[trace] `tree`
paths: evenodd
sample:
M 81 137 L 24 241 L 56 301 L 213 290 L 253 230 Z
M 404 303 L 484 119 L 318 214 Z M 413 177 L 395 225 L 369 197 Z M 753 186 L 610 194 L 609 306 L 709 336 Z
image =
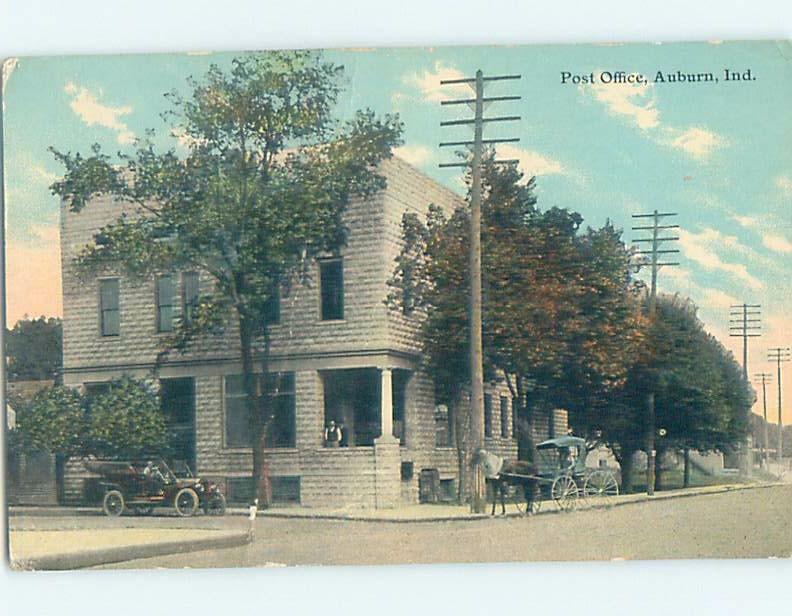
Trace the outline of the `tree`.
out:
M 42 316 L 36 319 L 20 319 L 11 330 L 6 329 L 6 355 L 8 359 L 8 370 L 9 380 L 15 381 L 28 380 L 42 380 L 59 379 L 62 366 L 62 324 L 60 319 Z
M 90 418 L 88 424 L 88 451 L 100 457 L 138 458 L 148 455 L 161 455 L 167 445 L 167 426 L 156 393 L 143 382 L 125 376 L 120 379 L 112 382 L 107 392 L 96 397 L 91 403 Z
M 613 449 L 622 468 L 623 490 L 631 484 L 632 454 L 641 449 L 642 409 L 645 392 L 650 387 L 655 391 L 656 425 L 665 432 L 657 441 L 658 454 L 675 449 L 728 452 L 744 437 L 748 428 L 748 410 L 753 402 L 750 386 L 743 380 L 741 369 L 730 352 L 716 339 L 706 331 L 702 322 L 698 319 L 696 306 L 690 299 L 669 295 L 659 295 L 656 313 L 648 324 L 645 340 L 622 388 L 613 394 L 609 411 L 609 421 L 604 423 L 603 438 Z M 655 482 L 660 490 L 661 468 L 657 464 Z
M 201 80 L 190 79 L 191 96 L 169 93 L 172 107 L 164 117 L 189 146 L 187 156 L 181 157 L 172 149 L 158 154 L 153 144 L 153 134 L 138 142 L 133 155 L 119 155 L 121 166 L 114 166 L 97 145 L 87 156 L 53 151 L 66 170 L 64 179 L 51 188 L 77 213 L 95 196 L 105 194 L 134 211 L 102 229 L 78 257 L 78 266 L 88 274 L 116 266 L 130 276 L 150 277 L 154 272 L 188 268 L 207 273 L 214 287 L 201 296 L 191 319 L 182 319 L 162 352 L 188 350 L 196 337 L 227 330 L 230 320 L 238 338 L 252 437 L 253 479 L 262 507 L 267 505 L 268 486 L 263 448 L 272 416 L 253 364 L 258 360 L 261 373 L 268 374 L 270 337 L 267 317 L 272 300 L 291 286 L 305 282 L 312 259 L 338 250 L 345 244 L 344 211 L 352 198 L 367 198 L 386 185 L 376 166 L 398 144 L 402 127 L 396 115 L 378 119 L 371 110 L 360 111 L 342 124 L 332 117 L 343 69 L 310 52 L 276 52 L 235 58 L 227 71 L 213 65 Z
M 38 391 L 31 402 L 17 407 L 17 429 L 25 445 L 66 457 L 77 455 L 83 452 L 85 443 L 85 413 L 82 398 L 78 392 L 65 386 L 55 386 Z
M 619 232 L 609 224 L 601 229 L 578 233 L 582 218 L 577 213 L 555 207 L 541 212 L 536 206 L 534 178 L 526 181 L 516 167 L 496 165 L 491 154 L 485 158 L 482 171 L 483 198 L 482 205 L 483 325 L 486 371 L 489 378 L 500 375 L 507 381 L 516 408 L 520 457 L 533 458 L 534 410 L 558 404 L 592 400 L 624 381 L 632 350 L 639 340 L 640 310 L 631 281 L 630 254 L 621 241 Z M 470 379 L 466 365 L 468 316 L 466 311 L 468 287 L 467 252 L 468 208 L 458 208 L 449 217 L 432 207 L 425 225 L 414 214 L 406 214 L 402 224 L 404 245 L 391 280 L 390 302 L 409 310 L 420 310 L 424 349 L 437 381 L 450 392 L 459 392 Z M 578 423 L 593 424 L 593 420 L 582 412 Z

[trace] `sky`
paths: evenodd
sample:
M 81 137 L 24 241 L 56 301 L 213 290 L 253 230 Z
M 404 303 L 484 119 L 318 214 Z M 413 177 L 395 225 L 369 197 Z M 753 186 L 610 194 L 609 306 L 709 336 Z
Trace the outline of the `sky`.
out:
M 442 99 L 470 96 L 466 86 L 440 88 L 439 80 L 473 75 L 479 67 L 485 74 L 521 74 L 521 80 L 490 83 L 487 95 L 520 95 L 521 101 L 492 104 L 491 115 L 521 115 L 521 121 L 488 125 L 486 137 L 520 137 L 520 143 L 498 146 L 499 157 L 519 159 L 522 171 L 537 178 L 538 207 L 566 207 L 582 213 L 586 225 L 599 226 L 609 220 L 624 230 L 626 241 L 641 236 L 632 230 L 631 213 L 677 211 L 679 266 L 662 268 L 659 277 L 659 290 L 692 297 L 707 328 L 742 359 L 741 339 L 728 337 L 729 306 L 745 302 L 762 305 L 762 337 L 750 341 L 749 372 L 776 371 L 765 359 L 769 347 L 792 346 L 792 323 L 787 302 L 792 295 L 792 116 L 788 113 L 792 92 L 792 47 L 787 43 L 728 43 L 429 48 L 326 51 L 326 58 L 344 66 L 344 86 L 336 112 L 341 119 L 367 106 L 381 113 L 397 112 L 405 124 L 404 143 L 396 154 L 462 195 L 460 171 L 440 169 L 437 163 L 453 161 L 453 154 L 438 147 L 439 141 L 469 139 L 468 128 L 439 128 L 440 121 L 462 116 L 439 105 Z M 130 150 L 147 128 L 157 129 L 159 145 L 181 147 L 159 116 L 169 106 L 163 94 L 174 89 L 187 93 L 186 77 L 202 75 L 211 63 L 227 66 L 234 54 L 196 54 L 42 57 L 6 61 L 3 72 L 3 130 L 8 324 L 24 316 L 61 315 L 58 203 L 47 187 L 63 173 L 47 148 L 86 152 L 95 141 L 110 152 Z M 655 82 L 656 73 L 712 73 L 718 82 Z M 603 71 L 645 74 L 647 83 L 602 83 Z M 561 83 L 564 71 L 576 76 L 593 75 L 595 83 Z M 785 387 L 785 423 L 792 423 L 792 388 Z M 724 69 L 743 74 L 750 69 L 752 80 L 725 81 Z M 775 386 L 768 391 L 769 419 L 776 419 Z

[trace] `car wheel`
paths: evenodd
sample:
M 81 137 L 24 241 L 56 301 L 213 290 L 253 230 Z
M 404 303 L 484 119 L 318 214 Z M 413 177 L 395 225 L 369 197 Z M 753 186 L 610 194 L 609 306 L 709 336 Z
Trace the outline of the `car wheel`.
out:
M 206 508 L 206 513 L 209 515 L 223 516 L 226 511 L 226 500 L 223 494 L 218 492 L 211 495 Z
M 182 488 L 176 495 L 174 502 L 175 509 L 178 515 L 182 517 L 189 517 L 195 514 L 199 505 L 199 499 L 197 493 L 191 488 Z
M 107 516 L 118 517 L 123 513 L 125 506 L 124 498 L 121 492 L 117 490 L 110 490 L 105 495 L 103 501 L 103 511 Z

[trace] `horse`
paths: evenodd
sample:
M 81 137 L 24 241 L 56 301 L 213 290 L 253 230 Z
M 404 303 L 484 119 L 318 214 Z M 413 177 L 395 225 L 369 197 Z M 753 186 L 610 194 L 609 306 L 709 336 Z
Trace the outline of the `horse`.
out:
M 496 502 L 499 494 L 502 508 L 502 514 L 505 514 L 505 495 L 509 486 L 521 487 L 526 501 L 526 514 L 531 514 L 538 484 L 537 469 L 535 465 L 527 461 L 515 460 L 506 460 L 481 448 L 474 456 L 473 463 L 482 465 L 486 482 L 492 486 L 493 492 L 493 498 L 491 515 L 495 515 Z

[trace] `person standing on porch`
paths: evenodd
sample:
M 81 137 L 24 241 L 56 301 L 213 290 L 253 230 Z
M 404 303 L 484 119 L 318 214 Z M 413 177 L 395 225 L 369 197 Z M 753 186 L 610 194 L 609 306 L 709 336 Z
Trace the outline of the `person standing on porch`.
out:
M 336 448 L 339 447 L 343 436 L 342 431 L 340 426 L 336 425 L 335 421 L 331 420 L 324 431 L 324 441 L 326 447 Z

